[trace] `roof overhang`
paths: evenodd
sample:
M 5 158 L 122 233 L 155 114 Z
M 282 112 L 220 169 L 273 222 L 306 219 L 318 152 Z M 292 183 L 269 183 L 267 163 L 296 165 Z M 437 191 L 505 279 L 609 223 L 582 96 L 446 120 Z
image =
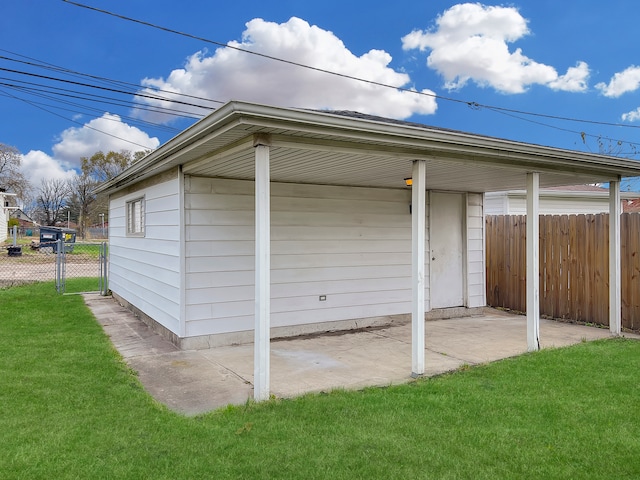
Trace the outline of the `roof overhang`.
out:
M 413 160 L 424 160 L 427 164 L 427 189 L 440 190 L 484 192 L 526 188 L 526 172 L 539 172 L 541 187 L 606 182 L 625 177 L 640 176 L 640 162 L 601 155 L 547 147 L 385 119 L 269 106 L 234 101 L 227 104 L 180 134 L 102 186 L 99 191 L 114 192 L 146 178 L 180 166 L 185 174 L 250 180 L 254 178 L 254 146 L 256 139 L 271 146 L 271 181 L 279 182 L 397 188 L 404 188 L 403 179 L 410 176 Z

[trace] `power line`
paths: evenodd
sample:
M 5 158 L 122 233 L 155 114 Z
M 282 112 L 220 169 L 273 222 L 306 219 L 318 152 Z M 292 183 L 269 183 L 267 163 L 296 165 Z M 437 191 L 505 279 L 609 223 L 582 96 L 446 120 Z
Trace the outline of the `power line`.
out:
M 137 109 L 159 114 L 194 119 L 201 119 L 204 115 L 189 111 L 155 105 L 155 106 L 129 100 L 124 100 L 96 94 L 87 94 L 82 92 L 24 80 L 20 80 L 4 77 L 0 77 L 0 85 L 28 94 L 56 101 L 51 95 L 58 97 L 72 98 L 87 101 Z M 95 85 L 89 83 L 76 81 L 14 69 L 9 69 L 0 67 L 0 71 L 4 71 L 15 74 L 33 77 L 49 81 L 59 82 L 76 86 L 102 90 L 128 96 L 136 96 L 166 102 L 171 105 L 180 104 L 211 112 L 215 108 L 160 96 L 148 95 L 137 91 L 125 90 Z M 164 130 L 170 129 L 175 132 L 177 129 L 163 125 L 145 121 L 137 121 L 135 122 Z M 16 96 L 9 97 L 23 101 L 33 106 L 43 105 L 36 102 L 31 102 Z M 46 108 L 38 107 L 44 112 L 55 114 Z M 65 69 L 56 67 L 57 72 Z M 53 108 L 58 108 L 47 104 L 44 105 Z M 1 80 L 7 80 L 12 83 L 2 82 Z M 214 100 L 204 99 L 211 102 L 218 102 Z
M 78 78 L 88 78 L 104 84 L 121 87 L 119 88 L 111 88 L 44 75 L 39 75 L 39 78 L 92 88 L 96 88 L 126 95 L 137 96 L 172 104 L 182 103 L 197 108 L 212 111 L 215 107 L 196 103 L 186 102 L 166 96 L 159 96 L 147 95 L 141 91 L 169 94 L 173 97 L 179 97 L 193 99 L 211 103 L 223 104 L 223 101 L 161 89 L 156 87 L 142 85 L 76 71 L 1 48 L 0 51 L 27 60 L 22 60 L 0 55 L 0 59 L 47 70 Z M 127 100 L 121 100 L 94 94 L 81 94 L 76 90 L 71 90 L 38 83 L 0 77 L 0 80 L 4 80 L 42 87 L 46 90 L 34 88 L 28 88 L 15 85 L 4 84 L 5 87 L 12 88 L 38 97 L 37 91 L 46 92 L 59 97 L 66 97 L 116 106 L 122 106 L 164 115 L 194 119 L 203 118 L 203 114 L 157 105 L 153 105 Z M 161 129 L 169 129 L 176 131 L 177 129 L 156 123 L 138 120 L 137 122 Z M 13 70 L 16 74 L 33 76 L 38 75 L 20 70 Z M 59 99 L 55 100 L 51 97 L 44 96 L 52 100 L 67 103 Z M 63 91 L 72 92 L 67 94 L 59 93 Z M 120 117 L 125 118 L 125 114 Z
M 386 88 L 391 88 L 400 91 L 404 91 L 439 99 L 460 103 L 470 103 L 462 100 L 440 96 L 434 93 L 424 92 L 402 87 L 394 86 L 380 82 L 313 66 L 246 49 L 191 34 L 130 17 L 94 7 L 68 0 L 61 0 L 64 2 L 76 6 L 146 26 L 206 43 L 235 50 L 267 59 L 323 73 Z
M 156 113 L 170 114 L 181 117 L 190 118 L 201 118 L 205 115 L 159 106 L 150 106 L 146 104 L 128 100 L 121 100 L 116 98 L 93 94 L 85 94 L 78 91 L 51 86 L 44 84 L 12 79 L 4 77 L 0 77 L 0 84 L 9 87 L 21 90 L 33 92 L 44 92 L 59 96 L 75 98 L 96 102 L 105 103 L 118 106 L 127 106 Z M 1 83 L 2 81 L 17 82 L 28 86 L 16 85 L 8 83 Z
M 77 108 L 74 110 L 56 105 L 52 105 L 40 102 L 33 102 L 31 103 L 44 106 L 77 114 L 85 114 L 77 109 L 82 109 L 89 112 L 103 114 L 104 110 L 74 102 L 57 98 L 41 93 L 29 91 L 30 95 L 50 100 L 64 105 L 68 105 Z M 134 118 L 126 115 L 119 114 L 119 118 L 127 120 L 128 123 L 163 130 L 169 132 L 177 133 L 181 129 L 162 124 Z M 4 86 L 20 92 L 25 93 L 23 88 L 14 86 L 0 82 L 0 86 Z M 118 103 L 93 100 L 88 100 L 108 104 L 114 106 L 124 106 Z M 156 112 L 154 109 L 144 109 L 146 110 L 157 113 L 168 114 L 165 112 Z
M 0 77 L 0 85 L 20 93 L 53 101 L 59 104 L 72 106 L 76 109 L 67 108 L 47 103 L 28 100 L 17 95 L 13 95 L 4 90 L 0 91 L 2 96 L 23 102 L 50 114 L 98 132 L 146 149 L 149 147 L 125 139 L 88 125 L 82 124 L 50 110 L 50 108 L 82 115 L 77 109 L 92 112 L 105 112 L 95 108 L 70 101 L 63 98 L 73 98 L 84 101 L 137 109 L 163 115 L 193 119 L 201 119 L 204 115 L 159 105 L 153 106 L 148 104 L 101 95 L 84 93 L 77 89 L 73 90 L 57 87 L 51 85 L 4 77 Z M 28 62 L 0 55 L 0 60 L 17 62 L 26 65 L 80 78 L 87 78 L 112 85 L 124 87 L 125 90 L 104 87 L 97 85 L 12 69 L 0 69 L 14 74 L 34 77 L 49 81 L 56 81 L 78 86 L 99 89 L 129 96 L 139 95 L 172 104 L 179 103 L 190 103 L 177 101 L 162 96 L 140 95 L 140 90 L 147 87 L 123 81 L 82 73 L 3 49 L 0 49 L 3 52 L 30 60 Z M 139 119 L 135 119 L 126 115 L 118 114 L 119 119 L 124 119 L 131 124 L 154 128 L 174 133 L 181 129 L 162 124 Z M 185 95 L 149 86 L 148 90 L 220 104 L 224 102 L 193 95 Z M 194 107 L 211 111 L 215 108 L 193 103 Z M 118 121 L 114 118 L 102 117 L 113 122 Z
M 193 119 L 200 119 L 205 115 L 190 111 L 138 102 L 94 94 L 83 93 L 78 90 L 66 89 L 45 84 L 10 78 L 0 77 L 0 81 L 16 82 L 20 84 L 0 82 L 4 86 L 25 94 L 50 100 L 93 112 L 99 111 L 98 109 L 63 99 L 64 98 L 73 98 L 85 101 L 115 106 L 126 107 L 158 114 Z M 40 68 L 78 78 L 88 78 L 99 82 L 126 88 L 128 90 L 108 89 L 93 84 L 89 86 L 127 95 L 136 96 L 141 89 L 145 89 L 208 102 L 221 104 L 225 102 L 199 96 L 179 93 L 152 87 L 146 87 L 141 85 L 105 77 L 80 72 L 1 48 L 0 51 L 29 61 L 0 55 L 0 60 L 10 61 L 33 67 Z M 120 113 L 119 118 L 126 119 L 129 123 L 177 133 L 180 129 L 159 123 L 134 118 Z M 80 114 L 79 111 L 40 102 L 32 102 L 32 105 L 39 105 Z M 43 76 L 44 80 L 51 79 L 72 84 L 89 85 L 82 82 L 73 82 L 55 77 Z M 173 100 L 169 98 L 158 96 L 158 100 L 172 104 Z M 211 111 L 215 108 L 198 104 L 198 108 L 202 108 Z M 31 74 L 17 69 L 16 73 L 23 75 Z
M 129 95 L 133 95 L 154 100 L 160 100 L 198 108 L 206 110 L 213 110 L 210 108 L 196 104 L 179 100 L 174 100 L 158 96 L 144 94 L 139 92 L 135 93 L 118 89 L 107 87 L 103 87 L 86 83 L 63 79 L 39 74 L 0 67 L 0 71 L 3 71 L 50 80 L 67 83 L 90 88 L 98 89 Z
M 107 132 L 101 130 L 91 126 L 87 124 L 84 124 L 51 111 L 26 99 L 20 98 L 13 95 L 0 89 L 0 92 L 4 93 L 5 95 L 20 101 L 22 101 L 48 113 L 56 116 L 65 120 L 89 129 L 106 135 L 111 137 L 137 146 L 147 150 L 151 149 L 151 147 L 137 143 L 127 139 L 122 138 Z
M 147 86 L 90 74 L 79 72 L 26 56 L 13 52 L 4 49 L 0 49 L 1 51 L 33 61 L 29 62 L 2 56 L 0 58 L 6 60 L 55 71 L 79 77 L 84 77 L 102 81 L 110 84 L 134 87 L 137 89 L 147 89 L 162 93 L 166 93 L 192 99 L 205 101 L 220 104 L 224 104 L 225 102 L 218 100 L 182 93 L 165 90 L 151 86 Z
M 483 104 L 443 96 L 432 93 L 394 86 L 350 75 L 315 67 L 242 48 L 153 24 L 149 22 L 128 17 L 68 0 L 62 0 L 69 4 L 178 35 L 287 64 L 382 87 L 432 97 L 436 99 L 464 104 L 475 110 L 484 109 L 542 126 L 580 135 L 584 141 L 585 136 L 617 142 L 633 143 L 564 128 L 523 117 L 528 116 L 564 121 L 577 122 L 598 125 L 631 128 L 640 128 L 640 126 L 582 119 L 537 113 Z M 223 104 L 222 101 L 160 89 L 75 71 L 6 50 L 0 49 L 1 51 L 30 61 L 1 56 L 1 59 L 81 78 L 87 78 L 121 88 L 102 87 L 97 85 L 12 69 L 0 68 L 2 70 L 22 75 L 26 75 L 48 80 L 68 83 L 82 87 L 100 89 L 120 94 L 138 96 L 147 99 L 184 105 L 210 111 L 215 108 L 162 96 L 141 93 L 140 89 L 214 103 Z M 195 113 L 159 106 L 150 108 L 145 104 L 92 94 L 81 94 L 76 91 L 26 81 L 6 79 L 43 87 L 49 89 L 77 93 L 76 95 L 44 90 L 39 90 L 55 96 L 73 98 L 119 106 L 126 106 L 155 113 L 193 118 L 204 116 Z M 5 84 L 6 87 L 63 103 L 70 104 L 60 99 L 56 100 L 41 93 L 37 93 L 37 89 Z M 35 106 L 38 102 L 31 102 L 12 96 L 10 96 Z M 144 122 L 148 125 L 163 128 L 158 124 Z M 49 105 L 41 104 L 54 108 L 62 108 Z M 42 110 L 55 114 L 43 108 Z M 91 108 L 83 106 L 79 108 Z
M 508 111 L 490 108 L 486 108 L 491 111 L 523 121 L 550 128 L 561 131 L 579 135 L 582 139 L 585 146 L 591 151 L 591 150 L 586 142 L 586 138 L 592 138 L 599 142 L 603 140 L 619 144 L 626 144 L 635 149 L 639 144 L 625 140 L 612 138 L 606 136 L 590 134 L 583 131 L 578 131 L 545 123 L 522 117 Z M 640 151 L 633 151 L 631 152 L 618 152 L 618 154 L 631 155 L 636 155 L 640 154 Z
M 107 15 L 177 35 L 256 56 L 306 69 L 382 87 L 429 97 L 441 100 L 465 104 L 474 109 L 491 109 L 491 110 L 558 120 L 606 126 L 612 126 L 625 128 L 640 129 L 640 125 L 633 125 L 573 118 L 512 109 L 442 96 L 432 92 L 426 92 L 408 88 L 395 86 L 351 75 L 333 71 L 281 58 L 231 45 L 159 25 L 106 10 L 69 0 L 61 0 L 71 5 Z
M 516 114 L 533 116 L 556 120 L 567 121 L 597 125 L 639 129 L 640 125 L 633 125 L 608 122 L 585 119 L 580 119 L 569 117 L 538 113 L 506 108 L 504 107 L 499 107 L 472 102 L 474 106 L 490 110 Z

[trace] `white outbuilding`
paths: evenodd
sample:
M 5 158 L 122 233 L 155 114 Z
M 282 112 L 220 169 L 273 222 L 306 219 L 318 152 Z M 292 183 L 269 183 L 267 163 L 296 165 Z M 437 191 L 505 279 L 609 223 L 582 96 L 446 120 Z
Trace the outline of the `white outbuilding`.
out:
M 203 348 L 255 340 L 255 398 L 269 397 L 269 340 L 274 337 L 378 325 L 411 318 L 413 350 L 407 366 L 415 376 L 424 373 L 424 315 L 461 315 L 485 306 L 484 225 L 484 192 L 526 190 L 528 218 L 537 217 L 540 187 L 609 182 L 612 218 L 620 217 L 619 178 L 640 175 L 639 162 L 499 139 L 343 111 L 316 111 L 274 107 L 234 101 L 226 104 L 101 187 L 109 194 L 109 288 L 118 299 L 138 312 L 142 318 L 184 348 Z M 618 266 L 611 269 L 612 333 L 619 333 L 619 222 L 611 221 L 611 259 Z M 529 281 L 528 342 L 530 350 L 538 349 L 538 281 Z M 537 222 L 528 222 L 529 277 L 537 279 Z

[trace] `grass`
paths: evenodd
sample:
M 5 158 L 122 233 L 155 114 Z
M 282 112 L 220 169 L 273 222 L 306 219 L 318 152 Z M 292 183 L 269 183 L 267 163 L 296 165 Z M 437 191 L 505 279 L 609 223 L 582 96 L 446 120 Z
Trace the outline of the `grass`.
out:
M 73 278 L 65 278 L 65 285 L 64 294 L 73 294 L 91 292 L 98 292 L 100 285 L 100 279 L 97 277 L 77 277 Z
M 65 245 L 72 245 L 73 249 L 66 254 L 70 255 L 82 255 L 97 259 L 99 256 L 102 241 L 84 241 L 78 237 L 75 243 Z M 30 248 L 33 241 L 39 242 L 39 237 L 25 237 L 18 238 L 16 242 L 18 246 L 22 246 L 22 255 L 37 255 L 39 252 Z M 9 236 L 0 246 L 7 247 L 13 245 L 13 238 Z M 47 243 L 47 245 L 51 245 L 51 243 Z
M 340 391 L 227 408 L 190 419 L 173 413 L 150 398 L 113 348 L 79 296 L 58 296 L 50 284 L 37 284 L 0 291 L 0 464 L 1 478 L 154 478 L 339 478 L 640 478 L 640 422 L 637 417 L 640 394 L 640 342 L 622 339 L 583 343 L 569 348 L 544 351 L 401 386 L 352 392 Z
M 66 254 L 72 257 L 67 259 L 72 262 L 71 258 L 74 256 L 85 256 L 85 257 L 98 259 L 100 254 L 101 244 L 99 243 L 86 243 L 78 241 L 79 242 L 73 245 L 73 250 Z

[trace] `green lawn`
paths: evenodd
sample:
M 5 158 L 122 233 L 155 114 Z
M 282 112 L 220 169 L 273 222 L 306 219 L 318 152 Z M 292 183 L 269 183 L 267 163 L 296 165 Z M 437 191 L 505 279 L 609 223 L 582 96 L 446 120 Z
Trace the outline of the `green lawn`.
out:
M 100 289 L 100 277 L 77 277 L 73 278 L 65 278 L 65 285 L 64 294 L 74 294 L 90 292 L 98 292 Z M 67 271 L 68 273 L 69 268 L 68 266 Z
M 640 478 L 640 342 L 622 339 L 585 343 L 566 349 L 548 350 L 401 386 L 352 392 L 337 392 L 228 408 L 190 419 L 173 413 L 151 399 L 111 345 L 79 296 L 59 296 L 49 283 L 0 290 L 0 477 L 4 479 L 116 478 L 149 479 L 377 478 L 390 479 L 437 478 L 481 479 L 486 478 Z
M 86 242 L 78 238 L 77 243 L 67 244 L 67 254 L 73 258 L 75 256 L 81 256 L 98 259 L 100 252 L 102 242 Z M 39 243 L 39 237 L 25 237 L 27 236 L 17 239 L 17 245 L 22 246 L 22 255 L 29 256 L 38 255 L 38 250 L 31 249 L 32 239 Z M 13 240 L 11 236 L 5 240 L 0 246 L 5 247 L 5 248 L 13 244 Z M 46 245 L 51 246 L 51 242 Z

